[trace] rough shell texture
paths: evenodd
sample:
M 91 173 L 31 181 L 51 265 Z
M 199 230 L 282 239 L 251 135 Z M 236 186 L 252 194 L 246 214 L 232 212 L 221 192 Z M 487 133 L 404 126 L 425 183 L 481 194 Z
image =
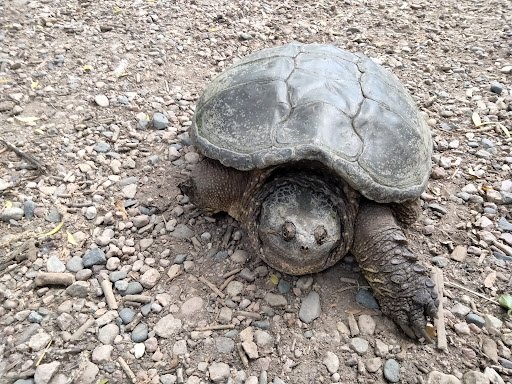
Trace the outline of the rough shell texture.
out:
M 220 75 L 210 83 L 199 100 L 192 128 L 192 137 L 196 145 L 206 156 L 218 160 L 223 164 L 241 170 L 267 167 L 304 159 L 320 161 L 334 170 L 354 188 L 370 199 L 380 202 L 400 202 L 418 197 L 426 185 L 430 173 L 432 144 L 430 131 L 409 94 L 393 75 L 362 54 L 353 54 L 329 45 L 307 45 L 294 43 L 283 46 L 260 51 L 246 57 Z

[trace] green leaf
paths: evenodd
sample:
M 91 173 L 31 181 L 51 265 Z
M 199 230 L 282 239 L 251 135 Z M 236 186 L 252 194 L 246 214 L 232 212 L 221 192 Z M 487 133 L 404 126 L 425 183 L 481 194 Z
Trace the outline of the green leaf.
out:
M 270 277 L 271 282 L 276 285 L 278 284 L 279 280 L 279 279 L 276 275 L 272 274 Z
M 504 294 L 498 300 L 500 305 L 507 309 L 512 310 L 512 296 L 508 294 Z

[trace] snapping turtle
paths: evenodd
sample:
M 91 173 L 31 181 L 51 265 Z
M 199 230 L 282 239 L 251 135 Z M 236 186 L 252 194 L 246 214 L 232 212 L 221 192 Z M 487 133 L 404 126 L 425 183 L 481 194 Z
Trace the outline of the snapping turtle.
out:
M 379 302 L 382 312 L 392 318 L 411 337 L 429 337 L 425 331 L 426 317 L 435 317 L 438 301 L 433 283 L 410 249 L 401 227 L 413 223 L 419 215 L 419 196 L 426 186 L 431 170 L 431 134 L 411 97 L 395 77 L 362 54 L 353 54 L 329 45 L 291 43 L 249 55 L 221 74 L 208 85 L 198 102 L 191 130 L 192 142 L 206 158 L 194 168 L 189 180 L 182 184 L 182 189 L 196 206 L 210 213 L 224 211 L 239 221 L 246 230 L 255 251 L 272 267 L 287 274 L 298 275 L 320 271 L 334 264 L 350 251 L 355 257 Z

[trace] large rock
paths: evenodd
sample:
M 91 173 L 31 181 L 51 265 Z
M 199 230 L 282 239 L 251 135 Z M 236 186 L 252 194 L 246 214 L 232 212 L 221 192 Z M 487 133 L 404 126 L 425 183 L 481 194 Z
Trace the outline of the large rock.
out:
M 431 371 L 427 377 L 426 382 L 426 384 L 461 384 L 460 380 L 456 377 L 452 375 L 445 374 L 437 371 Z
M 155 333 L 159 336 L 163 338 L 169 338 L 176 333 L 180 331 L 182 325 L 182 321 L 173 317 L 173 315 L 169 314 L 158 321 L 154 328 Z
M 302 301 L 301 307 L 299 313 L 299 318 L 305 323 L 310 323 L 314 320 L 319 317 L 321 313 L 320 300 L 319 294 L 317 292 L 311 291 Z
M 228 364 L 223 363 L 219 362 L 216 362 L 211 364 L 208 370 L 209 370 L 210 379 L 214 382 L 216 383 L 221 382 L 225 382 L 228 377 L 229 377 L 230 373 L 230 369 Z
M 42 364 L 37 367 L 34 376 L 34 384 L 48 384 L 59 368 L 62 363 L 55 361 L 47 364 Z

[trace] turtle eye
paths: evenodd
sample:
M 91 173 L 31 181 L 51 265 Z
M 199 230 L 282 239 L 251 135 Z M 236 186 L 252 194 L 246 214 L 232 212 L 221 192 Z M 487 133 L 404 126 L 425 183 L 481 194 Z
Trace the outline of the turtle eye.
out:
M 327 232 L 323 225 L 319 225 L 314 231 L 314 236 L 317 243 L 317 244 L 321 245 L 326 238 L 327 236 Z
M 282 235 L 285 241 L 289 241 L 295 238 L 296 233 L 296 229 L 294 224 L 291 222 L 286 221 L 282 226 Z

